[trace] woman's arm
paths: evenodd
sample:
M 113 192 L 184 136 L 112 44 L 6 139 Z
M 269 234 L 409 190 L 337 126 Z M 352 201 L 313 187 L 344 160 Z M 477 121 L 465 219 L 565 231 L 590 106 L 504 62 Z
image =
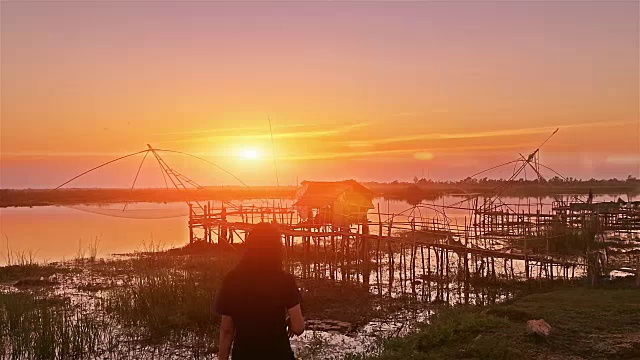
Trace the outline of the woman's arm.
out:
M 289 315 L 289 336 L 296 335 L 301 335 L 304 331 L 305 326 L 300 304 L 298 304 L 293 307 L 287 310 Z
M 231 317 L 223 314 L 220 327 L 219 346 L 219 351 L 218 356 L 219 360 L 228 360 L 230 356 L 231 346 L 234 338 L 235 332 L 235 327 L 233 321 Z

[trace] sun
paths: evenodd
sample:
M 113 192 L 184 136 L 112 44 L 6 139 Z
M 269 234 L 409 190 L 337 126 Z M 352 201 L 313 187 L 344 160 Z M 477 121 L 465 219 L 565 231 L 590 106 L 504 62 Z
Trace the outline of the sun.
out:
M 239 156 L 244 159 L 251 160 L 256 159 L 260 157 L 260 154 L 257 149 L 253 148 L 245 148 L 240 150 Z

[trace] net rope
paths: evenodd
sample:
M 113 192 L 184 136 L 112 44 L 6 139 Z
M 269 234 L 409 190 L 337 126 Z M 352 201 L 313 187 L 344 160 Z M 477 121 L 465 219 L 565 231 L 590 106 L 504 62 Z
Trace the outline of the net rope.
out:
M 95 214 L 119 218 L 138 219 L 166 219 L 183 217 L 187 217 L 189 211 L 187 207 L 181 208 L 151 209 L 134 209 L 128 208 L 123 211 L 122 207 L 118 208 L 108 208 L 101 206 L 79 205 L 62 205 L 63 207 L 84 212 Z

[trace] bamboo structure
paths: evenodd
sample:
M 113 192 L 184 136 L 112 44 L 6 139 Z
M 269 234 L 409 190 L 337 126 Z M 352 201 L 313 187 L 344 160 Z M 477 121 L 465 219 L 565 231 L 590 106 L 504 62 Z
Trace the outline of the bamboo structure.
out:
M 575 236 L 596 230 L 601 234 L 627 226 L 625 232 L 637 234 L 636 226 L 640 227 L 640 218 L 629 216 L 628 211 L 616 218 L 609 212 L 591 212 L 589 216 L 582 214 L 583 224 L 577 228 L 569 217 L 563 217 L 564 208 L 552 207 L 548 213 L 543 213 L 539 208 L 534 212 L 527 213 L 515 204 L 503 204 L 487 207 L 477 202 L 471 202 L 474 207 L 458 207 L 454 210 L 468 212 L 463 223 L 452 222 L 444 213 L 453 209 L 434 205 L 418 205 L 399 213 L 383 213 L 379 205 L 361 222 L 350 224 L 335 224 L 330 217 L 313 214 L 301 214 L 294 206 L 244 206 L 231 209 L 226 207 L 212 208 L 209 203 L 202 214 L 192 213 L 189 219 L 191 241 L 207 241 L 231 247 L 227 234 L 236 234 L 240 243 L 257 222 L 274 222 L 282 229 L 287 267 L 302 278 L 322 278 L 360 283 L 381 290 L 381 282 L 388 283 L 390 289 L 398 283 L 402 291 L 415 292 L 415 286 L 425 283 L 444 284 L 460 280 L 467 288 L 477 282 L 485 283 L 513 280 L 557 280 L 568 281 L 579 275 L 595 273 L 599 276 L 606 272 L 617 271 L 636 275 L 636 269 L 600 261 L 598 253 L 587 248 L 585 256 L 563 254 L 552 250 L 550 244 L 565 240 L 556 238 L 559 227 Z M 536 241 L 542 245 L 536 247 L 530 245 Z M 423 216 L 426 212 L 438 216 Z M 385 276 L 384 267 L 390 271 Z
M 604 275 L 616 273 L 636 275 L 640 286 L 640 202 L 615 201 L 594 203 L 591 195 L 587 201 L 574 197 L 556 196 L 552 204 L 546 204 L 540 199 L 512 204 L 503 202 L 501 195 L 509 184 L 528 169 L 532 169 L 541 185 L 547 183 L 540 172 L 541 168 L 552 170 L 539 162 L 539 148 L 529 155 L 475 174 L 471 178 L 502 166 L 514 164 L 514 170 L 509 180 L 490 196 L 468 195 L 461 201 L 451 204 L 420 203 L 400 212 L 382 211 L 371 202 L 376 195 L 352 180 L 334 183 L 302 182 L 303 197 L 288 205 L 287 200 L 264 202 L 259 205 L 186 201 L 189 209 L 189 241 L 216 244 L 219 248 L 239 249 L 253 226 L 261 222 L 277 223 L 281 227 L 287 269 L 302 278 L 327 279 L 359 283 L 374 289 L 380 294 L 409 293 L 416 294 L 420 285 L 422 295 L 444 301 L 455 295 L 451 285 L 458 283 L 465 289 L 465 301 L 469 301 L 468 294 L 479 288 L 475 285 L 524 280 L 547 281 L 567 281 L 577 276 L 589 276 L 594 284 Z M 148 149 L 121 157 L 90 169 L 62 184 L 58 188 L 88 173 L 114 162 L 131 156 L 144 154 L 131 188 L 135 186 L 141 168 L 149 153 L 157 161 L 167 189 L 170 182 L 176 189 L 203 188 L 199 184 L 169 166 L 160 153 L 174 153 L 190 156 L 208 163 L 232 176 L 244 186 L 248 186 L 232 174 L 207 160 L 178 151 L 155 149 L 149 145 Z M 476 301 L 498 295 L 481 293 L 475 296 Z

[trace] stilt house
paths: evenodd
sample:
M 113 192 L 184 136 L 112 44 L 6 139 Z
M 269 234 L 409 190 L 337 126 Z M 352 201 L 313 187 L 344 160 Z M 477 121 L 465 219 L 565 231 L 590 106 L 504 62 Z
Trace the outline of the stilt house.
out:
M 338 226 L 345 226 L 366 221 L 367 212 L 374 207 L 372 201 L 376 194 L 354 180 L 346 180 L 335 182 L 325 182 L 303 181 L 296 195 L 297 200 L 294 204 L 300 216 L 304 221 L 316 224 L 332 224 Z

